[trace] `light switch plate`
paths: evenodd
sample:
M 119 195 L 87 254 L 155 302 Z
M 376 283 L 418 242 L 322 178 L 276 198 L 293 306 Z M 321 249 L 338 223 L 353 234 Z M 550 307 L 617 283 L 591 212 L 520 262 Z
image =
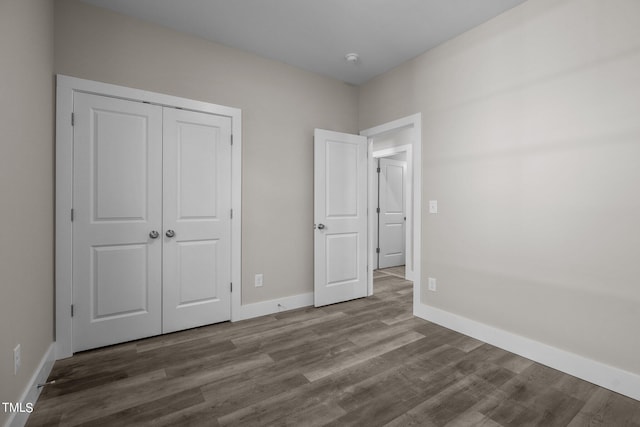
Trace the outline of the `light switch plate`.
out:
M 437 288 L 436 279 L 431 277 L 429 277 L 428 280 L 428 290 L 431 291 L 436 292 Z
M 255 277 L 255 287 L 262 287 L 263 285 L 263 274 L 256 274 Z
M 437 214 L 438 212 L 438 204 L 437 200 L 429 200 L 429 213 L 433 214 Z

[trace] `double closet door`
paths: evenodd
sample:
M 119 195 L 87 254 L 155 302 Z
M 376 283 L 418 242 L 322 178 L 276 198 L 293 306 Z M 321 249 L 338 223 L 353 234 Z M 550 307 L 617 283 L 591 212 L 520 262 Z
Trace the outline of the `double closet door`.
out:
M 74 95 L 73 212 L 73 340 L 74 352 L 223 321 L 230 320 L 231 232 L 231 118 L 84 93 Z

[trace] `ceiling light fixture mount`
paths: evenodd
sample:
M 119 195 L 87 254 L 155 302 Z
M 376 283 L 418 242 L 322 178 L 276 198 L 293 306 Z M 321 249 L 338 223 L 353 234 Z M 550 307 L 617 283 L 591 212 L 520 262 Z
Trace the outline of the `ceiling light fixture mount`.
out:
M 345 59 L 347 62 L 355 64 L 355 63 L 359 62 L 360 58 L 358 54 L 356 53 L 349 53 L 345 55 Z

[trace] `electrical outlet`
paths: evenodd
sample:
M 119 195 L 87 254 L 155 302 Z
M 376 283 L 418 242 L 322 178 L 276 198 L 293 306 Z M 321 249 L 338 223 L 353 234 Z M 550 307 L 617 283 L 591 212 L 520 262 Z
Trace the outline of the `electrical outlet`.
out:
M 262 287 L 263 285 L 263 274 L 256 274 L 255 277 L 255 287 Z
M 19 344 L 13 349 L 14 355 L 14 375 L 17 375 L 21 365 L 21 345 Z
M 437 291 L 437 287 L 436 280 L 435 278 L 429 277 L 428 280 L 428 290 L 435 292 Z
M 437 200 L 429 200 L 429 213 L 432 214 L 437 214 L 438 212 L 438 204 Z

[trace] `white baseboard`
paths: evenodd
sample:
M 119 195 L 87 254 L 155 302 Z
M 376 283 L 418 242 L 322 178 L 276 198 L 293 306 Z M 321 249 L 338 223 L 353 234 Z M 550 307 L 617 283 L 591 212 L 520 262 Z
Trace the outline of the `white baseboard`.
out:
M 34 407 L 42 390 L 37 387 L 38 384 L 45 383 L 52 369 L 55 359 L 55 343 L 51 343 L 40 362 L 39 365 L 32 376 L 26 388 L 22 394 L 18 402 L 23 404 L 23 408 L 28 403 L 32 403 Z M 12 413 L 5 426 L 16 427 L 24 427 L 30 414 L 31 413 L 25 412 Z
M 255 303 L 241 305 L 238 310 L 234 310 L 232 321 L 238 321 L 295 309 L 313 305 L 313 293 L 306 293 L 297 295 L 281 298 Z
M 592 383 L 640 401 L 640 375 L 607 365 L 603 363 L 527 338 L 445 311 L 419 303 L 414 305 L 414 315 L 424 319 L 498 347 Z

